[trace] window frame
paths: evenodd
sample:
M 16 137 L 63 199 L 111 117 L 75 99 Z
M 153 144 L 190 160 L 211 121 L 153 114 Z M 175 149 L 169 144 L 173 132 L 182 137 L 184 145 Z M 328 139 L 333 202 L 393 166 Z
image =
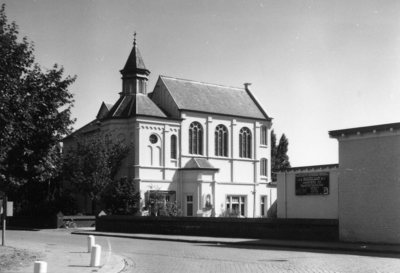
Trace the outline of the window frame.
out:
M 226 126 L 222 124 L 220 124 L 215 127 L 214 136 L 214 140 L 215 146 L 214 148 L 215 152 L 215 156 L 228 157 L 229 137 L 228 130 Z
M 260 176 L 263 176 L 268 177 L 268 159 L 264 158 L 261 158 L 260 161 Z
M 192 194 L 186 194 L 185 197 L 185 210 L 186 210 L 185 212 L 187 217 L 193 217 L 194 215 L 194 195 Z M 191 211 L 191 215 L 189 215 L 188 211 L 189 213 L 188 206 L 190 203 L 192 208 Z M 188 199 L 188 197 L 191 197 L 192 199 L 190 202 Z
M 246 214 L 247 200 L 247 196 L 245 195 L 237 195 L 233 194 L 235 195 L 226 195 L 225 202 L 225 207 L 228 211 L 228 208 L 231 212 L 234 204 L 238 204 L 238 207 L 240 212 L 240 216 L 246 217 L 247 213 Z M 238 198 L 238 203 L 233 203 L 232 201 L 233 197 L 236 198 Z M 229 197 L 229 202 L 227 201 L 228 199 Z
M 260 145 L 267 146 L 268 144 L 268 131 L 267 126 L 263 125 L 260 128 Z
M 260 216 L 263 217 L 267 217 L 268 209 L 268 195 L 261 195 L 260 198 Z
M 251 130 L 247 127 L 242 127 L 239 132 L 239 157 L 242 158 L 247 158 L 251 159 L 252 157 L 252 134 Z
M 195 121 L 190 124 L 188 132 L 189 134 L 189 140 L 188 138 L 189 144 L 189 154 L 199 155 L 203 155 L 203 136 L 204 132 L 203 127 L 199 122 Z
M 170 153 L 171 159 L 172 159 L 176 160 L 177 158 L 177 136 L 174 134 L 172 134 L 170 138 L 171 144 L 170 142 L 171 146 L 171 150 Z

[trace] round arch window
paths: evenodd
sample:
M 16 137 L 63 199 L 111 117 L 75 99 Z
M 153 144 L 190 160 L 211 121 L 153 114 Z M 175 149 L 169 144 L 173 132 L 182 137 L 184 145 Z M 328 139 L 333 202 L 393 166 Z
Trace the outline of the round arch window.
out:
M 158 139 L 157 135 L 153 134 L 151 134 L 149 139 L 152 144 L 153 144 L 157 143 Z

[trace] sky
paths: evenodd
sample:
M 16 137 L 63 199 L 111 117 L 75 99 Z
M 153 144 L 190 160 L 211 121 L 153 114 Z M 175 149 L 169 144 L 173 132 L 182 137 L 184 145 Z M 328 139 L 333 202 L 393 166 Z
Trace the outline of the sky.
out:
M 284 134 L 289 140 L 289 159 L 292 167 L 338 163 L 338 144 L 336 139 L 329 138 L 328 131 L 396 122 L 400 122 L 400 1 L 378 0 L 311 0 L 307 1 L 297 0 L 208 0 L 169 0 L 69 1 L 53 0 L 21 1 L 7 0 L 0 3 L 6 3 L 6 12 L 9 22 L 14 21 L 19 25 L 20 38 L 25 37 L 34 42 L 36 62 L 44 68 L 51 68 L 56 63 L 65 69 L 64 75 L 77 75 L 77 80 L 69 89 L 76 97 L 72 114 L 77 120 L 73 128 L 77 129 L 95 119 L 102 102 L 116 103 L 122 88 L 120 71 L 124 66 L 133 45 L 133 33 L 137 31 L 137 43 L 147 69 L 151 71 L 148 88 L 153 91 L 157 78 L 161 75 L 222 85 L 241 87 L 247 82 L 252 83 L 251 89 L 273 121 L 273 127 L 278 139 Z

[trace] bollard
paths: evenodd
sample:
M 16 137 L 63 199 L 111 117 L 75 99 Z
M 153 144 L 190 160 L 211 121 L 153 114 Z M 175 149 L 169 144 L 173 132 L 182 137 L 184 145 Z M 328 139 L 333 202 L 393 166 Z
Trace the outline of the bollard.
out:
M 101 246 L 99 245 L 94 245 L 91 250 L 91 261 L 90 266 L 92 267 L 96 267 L 100 266 L 101 250 Z
M 47 273 L 47 263 L 43 261 L 35 261 L 34 264 L 34 273 Z
M 88 238 L 88 253 L 91 253 L 92 248 L 95 244 L 95 237 L 93 235 L 89 235 Z

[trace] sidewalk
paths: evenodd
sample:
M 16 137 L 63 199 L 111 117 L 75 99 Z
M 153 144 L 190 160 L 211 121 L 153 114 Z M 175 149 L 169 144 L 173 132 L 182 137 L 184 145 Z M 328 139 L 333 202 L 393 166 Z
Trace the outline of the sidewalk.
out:
M 202 243 L 209 244 L 220 244 L 244 246 L 275 247 L 303 249 L 309 249 L 331 251 L 342 251 L 372 253 L 377 253 L 400 254 L 400 245 L 374 244 L 351 243 L 337 242 L 324 242 L 302 241 L 279 240 L 269 239 L 254 239 L 232 238 L 202 237 L 191 236 L 169 235 L 147 234 L 134 234 L 105 232 L 99 232 L 94 230 L 75 231 L 71 234 L 80 235 L 87 235 L 104 236 L 125 238 L 132 239 L 158 240 L 182 242 Z
M 121 256 L 102 250 L 100 266 L 98 267 L 90 267 L 91 254 L 83 251 L 83 250 L 78 251 L 72 247 L 65 247 L 61 248 L 57 246 L 47 248 L 45 251 L 41 250 L 41 253 L 45 256 L 37 259 L 41 261 L 47 262 L 47 273 L 51 273 L 55 272 L 60 273 L 72 273 L 77 272 L 90 273 L 94 272 L 99 273 L 117 273 L 122 271 L 125 267 L 126 263 L 125 259 Z M 12 246 L 5 247 L 0 246 L 0 256 L 13 254 L 14 248 L 38 252 L 39 249 L 28 244 L 21 246 Z M 1 272 L 16 273 L 30 273 L 34 272 L 34 262 L 30 262 L 21 260 L 21 266 L 12 270 L 3 271 Z

